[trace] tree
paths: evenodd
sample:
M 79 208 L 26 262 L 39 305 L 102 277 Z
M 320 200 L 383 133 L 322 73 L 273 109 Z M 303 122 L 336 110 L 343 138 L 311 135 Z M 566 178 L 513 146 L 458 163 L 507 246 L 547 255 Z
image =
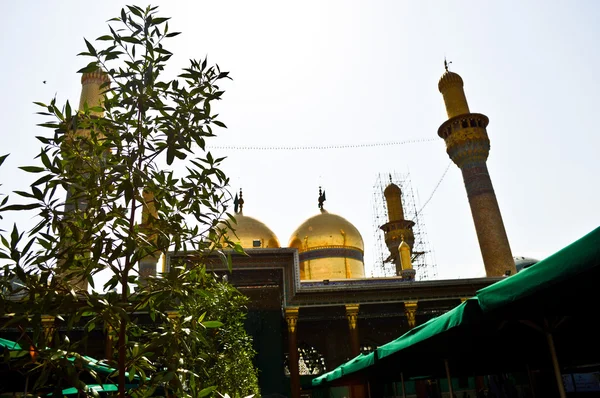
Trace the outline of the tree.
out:
M 192 60 L 175 80 L 162 80 L 171 54 L 163 43 L 180 33 L 169 31 L 168 18 L 158 17 L 156 7 L 129 6 L 109 22 L 110 33 L 96 39 L 105 46 L 100 50 L 85 39 L 87 50 L 78 55 L 92 58 L 91 62 L 80 71 L 86 79 L 95 79 L 98 103 L 83 102 L 76 112 L 67 101 L 63 108 L 58 106 L 55 98 L 48 103 L 36 102 L 42 109 L 41 114 L 52 119 L 39 125 L 51 130 L 50 134 L 37 137 L 43 145 L 38 157 L 39 165 L 20 167 L 26 172 L 40 175 L 27 192 L 15 191 L 26 202 L 0 205 L 0 211 L 35 211 L 38 223 L 28 232 L 20 231 L 15 224 L 9 237 L 2 236 L 1 258 L 8 262 L 1 285 L 0 315 L 11 318 L 7 323 L 23 331 L 22 340 L 32 347 L 34 365 L 24 360 L 22 367 L 35 367 L 37 372 L 33 390 L 60 392 L 64 386 L 75 386 L 85 393 L 88 377 L 98 382 L 117 380 L 120 398 L 126 395 L 126 382 L 138 381 L 139 387 L 129 394 L 149 396 L 162 389 L 179 397 L 208 395 L 215 389 L 200 372 L 210 373 L 205 361 L 191 362 L 184 359 L 206 347 L 219 323 L 205 317 L 173 316 L 173 309 L 186 308 L 188 300 L 199 294 L 218 300 L 217 291 L 205 289 L 208 277 L 202 266 L 204 257 L 221 248 L 223 231 L 217 224 L 226 214 L 228 179 L 219 168 L 223 158 L 214 158 L 206 147 L 206 140 L 214 136 L 213 127 L 226 127 L 212 110 L 212 102 L 222 99 L 223 92 L 217 84 L 229 74 L 203 61 Z M 87 359 L 78 353 L 85 336 L 101 324 L 115 331 L 117 351 L 112 365 L 118 370 L 106 377 L 90 369 Z M 169 250 L 194 253 L 197 268 L 175 267 L 163 278 L 140 278 L 137 265 L 144 261 L 152 263 Z M 42 316 L 56 316 L 67 330 L 65 337 L 42 327 Z M 94 276 L 107 269 L 111 276 L 103 288 L 111 293 L 88 291 L 87 284 L 94 288 Z M 137 323 L 133 313 L 145 310 L 157 325 L 153 329 Z M 83 339 L 76 341 L 67 338 L 77 325 L 83 325 Z
M 257 372 L 252 363 L 255 354 L 251 339 L 245 332 L 244 323 L 248 299 L 226 281 L 218 279 L 212 274 L 206 272 L 205 268 L 194 268 L 180 266 L 178 271 L 170 275 L 175 281 L 168 281 L 169 277 L 151 282 L 162 285 L 164 289 L 156 286 L 152 289 L 170 294 L 171 286 L 178 283 L 181 273 L 190 273 L 185 277 L 186 283 L 196 286 L 193 296 L 176 300 L 181 303 L 177 308 L 178 314 L 176 332 L 183 333 L 189 336 L 199 333 L 197 338 L 190 339 L 190 353 L 181 357 L 166 357 L 158 359 L 165 363 L 185 363 L 187 368 L 197 373 L 203 385 L 215 386 L 217 391 L 225 392 L 234 397 L 241 397 L 259 393 Z M 170 335 L 171 331 L 158 329 L 150 337 L 154 344 L 161 343 L 161 352 L 178 354 L 179 350 L 170 350 L 164 341 L 178 341 L 178 339 L 164 338 Z M 204 333 L 205 326 L 214 327 L 208 334 Z M 198 320 L 211 319 L 202 324 Z

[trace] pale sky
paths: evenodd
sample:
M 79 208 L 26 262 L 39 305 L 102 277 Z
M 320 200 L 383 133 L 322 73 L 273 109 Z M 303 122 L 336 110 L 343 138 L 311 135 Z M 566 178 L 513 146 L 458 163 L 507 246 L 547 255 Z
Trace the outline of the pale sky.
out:
M 486 114 L 490 119 L 488 130 L 492 145 L 488 165 L 514 255 L 542 259 L 599 226 L 599 177 L 597 117 L 600 100 L 600 86 L 597 69 L 600 64 L 600 3 L 596 1 L 297 1 L 158 1 L 162 16 L 171 16 L 170 30 L 184 32 L 165 44 L 174 53 L 169 72 L 174 74 L 192 58 L 208 58 L 230 72 L 233 80 L 225 84 L 226 93 L 218 109 L 229 129 L 219 131 L 213 145 L 259 146 L 348 145 L 436 138 L 434 142 L 358 149 L 254 151 L 213 149 L 215 155 L 228 157 L 223 168 L 231 178 L 232 190 L 244 189 L 244 213 L 268 224 L 285 247 L 293 231 L 307 218 L 318 213 L 317 198 L 319 184 L 327 191 L 326 210 L 345 217 L 359 229 L 364 239 L 367 274 L 372 270 L 374 248 L 372 210 L 373 187 L 378 173 L 410 173 L 412 185 L 422 205 L 430 195 L 449 162 L 442 139 L 437 137 L 437 128 L 447 119 L 442 98 L 437 88 L 445 55 L 452 63 L 450 69 L 462 75 L 471 111 Z M 25 189 L 31 179 L 16 167 L 31 164 L 40 147 L 34 136 L 48 133 L 34 124 L 42 122 L 32 101 L 49 101 L 56 92 L 59 102 L 78 103 L 81 79 L 75 72 L 88 62 L 75 54 L 85 50 L 83 36 L 90 40 L 109 32 L 105 20 L 118 15 L 123 4 L 118 1 L 1 1 L 4 32 L 0 41 L 0 103 L 4 120 L 0 154 L 12 153 L 0 170 L 0 190 Z M 424 212 L 428 237 L 435 254 L 439 278 L 484 276 L 483 264 L 460 171 L 453 164 Z M 30 219 L 16 219 L 25 226 Z M 11 218 L 0 223 L 6 229 Z

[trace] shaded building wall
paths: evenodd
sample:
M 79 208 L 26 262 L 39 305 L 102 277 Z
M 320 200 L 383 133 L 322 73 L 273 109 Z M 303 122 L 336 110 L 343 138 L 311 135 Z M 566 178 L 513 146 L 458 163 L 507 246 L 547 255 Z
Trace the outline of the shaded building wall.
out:
M 284 374 L 284 341 L 283 337 L 285 332 L 281 311 L 279 310 L 263 310 L 249 309 L 247 316 L 245 326 L 247 333 L 253 338 L 253 346 L 257 353 L 254 359 L 254 365 L 259 369 L 259 383 L 261 394 L 263 398 L 278 394 L 284 395 L 286 391 L 286 378 Z

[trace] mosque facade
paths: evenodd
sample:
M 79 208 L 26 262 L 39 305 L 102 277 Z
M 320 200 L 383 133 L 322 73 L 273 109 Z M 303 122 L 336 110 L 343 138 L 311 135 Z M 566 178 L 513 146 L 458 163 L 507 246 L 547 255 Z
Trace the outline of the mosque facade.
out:
M 416 281 L 411 252 L 414 242 L 413 221 L 405 219 L 401 188 L 390 181 L 384 191 L 388 212 L 388 221 L 380 227 L 397 275 L 390 277 L 366 278 L 364 266 L 364 242 L 358 229 L 342 216 L 327 211 L 324 191 L 319 191 L 319 205 L 315 215 L 300 223 L 285 245 L 267 225 L 247 214 L 242 191 L 237 198 L 235 220 L 229 237 L 244 248 L 248 255 L 232 254 L 233 273 L 217 258 L 209 258 L 207 267 L 217 273 L 227 274 L 229 281 L 251 299 L 246 328 L 252 336 L 257 353 L 256 363 L 260 370 L 259 380 L 263 397 L 288 396 L 296 398 L 313 394 L 302 377 L 310 377 L 335 367 L 360 353 L 368 352 L 402 334 L 419 324 L 452 308 L 481 289 L 516 271 L 515 265 L 486 162 L 490 147 L 487 131 L 488 119 L 485 115 L 470 112 L 460 75 L 446 70 L 439 82 L 439 89 L 443 97 L 449 119 L 439 127 L 438 134 L 445 141 L 448 155 L 461 170 L 480 246 L 486 273 L 486 278 Z M 98 102 L 102 76 L 83 75 L 82 103 Z M 150 193 L 144 193 L 143 223 L 151 222 L 157 216 Z M 140 276 L 144 277 L 155 273 L 158 256 L 149 256 L 140 263 Z M 173 260 L 196 261 L 185 254 L 166 253 L 163 268 L 168 269 Z M 365 396 L 365 392 L 359 385 L 346 393 L 356 398 Z M 417 396 L 426 396 L 425 386 L 417 387 Z M 98 331 L 98 339 L 109 341 L 106 332 Z
M 438 134 L 446 143 L 447 154 L 461 170 L 486 272 L 486 278 L 447 280 L 415 281 L 411 249 L 414 243 L 413 222 L 404 218 L 401 188 L 390 181 L 384 191 L 388 212 L 388 221 L 380 226 L 396 272 L 394 277 L 376 278 L 365 277 L 364 262 L 364 244 L 361 234 L 346 218 L 326 211 L 324 191 L 319 188 L 319 212 L 301 223 L 289 239 L 287 247 L 280 247 L 278 237 L 265 225 L 240 211 L 236 214 L 237 224 L 230 237 L 242 245 L 249 256 L 234 256 L 230 281 L 252 299 L 249 317 L 249 332 L 253 335 L 258 353 L 257 363 L 261 371 L 261 385 L 264 396 L 288 395 L 292 397 L 311 396 L 311 390 L 301 380 L 337 366 L 360 353 L 364 353 L 400 335 L 419 324 L 450 309 L 482 288 L 516 272 L 515 264 L 486 163 L 490 148 L 490 140 L 486 130 L 489 120 L 484 114 L 470 113 L 461 76 L 446 69 L 437 86 L 444 100 L 448 118 L 439 128 Z M 351 397 L 364 397 L 365 391 L 359 385 L 346 392 Z M 427 396 L 426 385 L 417 383 L 417 396 Z M 216 260 L 210 266 L 216 272 L 227 272 Z

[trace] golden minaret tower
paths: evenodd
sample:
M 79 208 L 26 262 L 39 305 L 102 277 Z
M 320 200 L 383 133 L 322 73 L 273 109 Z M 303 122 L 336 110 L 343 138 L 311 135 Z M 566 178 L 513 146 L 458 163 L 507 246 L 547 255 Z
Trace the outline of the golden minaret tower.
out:
M 103 105 L 104 92 L 107 88 L 106 86 L 110 81 L 109 76 L 98 69 L 97 71 L 82 74 L 81 81 L 82 87 L 78 110 L 84 112 L 86 104 L 89 108 Z M 71 190 L 67 188 L 67 204 L 65 204 L 65 218 L 71 213 L 85 210 L 87 206 L 87 201 L 84 196 L 76 201 L 70 201 L 72 194 Z M 78 137 L 85 137 L 90 135 L 89 130 L 79 129 L 74 131 L 69 129 L 66 133 L 66 138 L 62 145 L 72 145 Z M 66 279 L 76 288 L 82 290 L 87 290 L 88 286 L 87 279 L 76 278 L 68 272 L 60 276 Z M 103 117 L 103 112 L 92 112 L 92 115 Z M 70 245 L 69 239 L 61 241 L 61 245 Z M 59 264 L 68 260 L 65 258 L 58 258 Z
M 448 117 L 447 121 L 442 124 L 438 130 L 438 135 L 445 140 L 448 155 L 461 170 L 468 197 L 487 276 L 492 277 L 502 276 L 516 273 L 514 261 L 498 204 L 486 163 L 490 148 L 490 141 L 486 130 L 489 120 L 486 115 L 470 112 L 463 88 L 463 80 L 458 74 L 448 71 L 448 63 L 445 62 L 446 71 L 439 81 L 438 87 L 443 96 Z
M 414 243 L 414 235 L 412 229 L 415 224 L 412 220 L 405 220 L 402 201 L 402 193 L 400 187 L 392 182 L 392 178 L 390 174 L 390 182 L 383 192 L 386 200 L 388 213 L 388 222 L 380 227 L 384 232 L 384 237 L 386 245 L 390 252 L 389 260 L 395 264 L 396 268 L 396 276 L 402 276 L 403 268 L 401 262 L 400 254 L 398 250 L 400 243 L 405 241 L 409 248 L 412 248 Z

